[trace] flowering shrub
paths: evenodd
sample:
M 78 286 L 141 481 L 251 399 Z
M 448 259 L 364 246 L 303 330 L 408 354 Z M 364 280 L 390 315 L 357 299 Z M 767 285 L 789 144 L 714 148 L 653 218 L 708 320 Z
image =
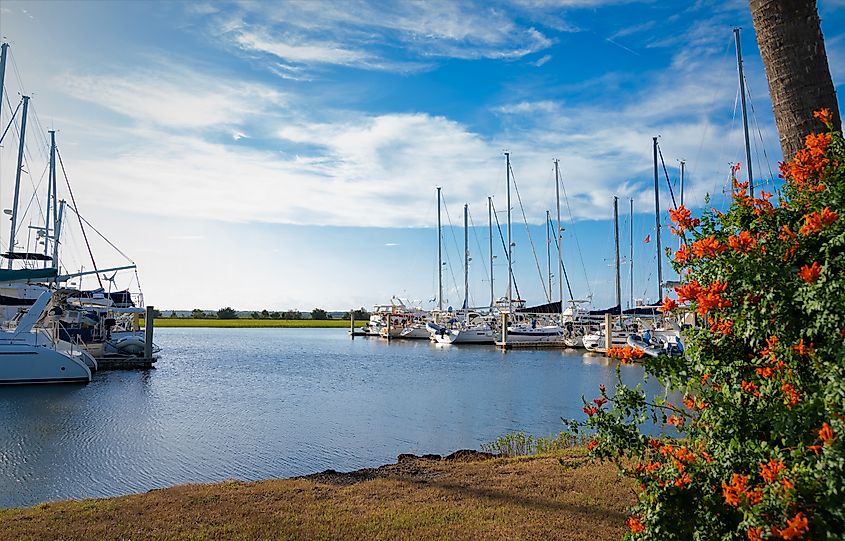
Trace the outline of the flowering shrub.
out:
M 612 396 L 602 387 L 598 399 L 585 404 L 586 420 L 572 423 L 572 429 L 587 428 L 595 433 L 588 447 L 592 456 L 616 461 L 624 474 L 637 480 L 641 491 L 629 519 L 627 539 L 708 540 L 845 539 L 845 215 L 845 150 L 841 133 L 832 132 L 828 112 L 816 113 L 828 125 L 828 133 L 807 136 L 805 148 L 780 168 L 786 185 L 773 204 L 770 192 L 751 197 L 746 184 L 734 181 L 732 207 L 724 214 L 712 209 L 696 220 L 682 207 L 670 213 L 683 244 L 675 256 L 675 268 L 685 277 L 675 299 L 664 300 L 664 310 L 690 309 L 696 313 L 697 324 L 684 332 L 687 358 L 644 358 L 646 374 L 666 383 L 667 394 L 682 396 L 682 406 L 660 397 L 647 397 L 642 388 L 619 385 Z M 640 428 L 649 420 L 658 428 L 650 436 Z

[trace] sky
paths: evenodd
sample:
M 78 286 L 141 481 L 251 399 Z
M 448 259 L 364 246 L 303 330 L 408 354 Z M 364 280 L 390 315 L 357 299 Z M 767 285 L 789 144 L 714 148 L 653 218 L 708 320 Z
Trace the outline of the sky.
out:
M 394 295 L 431 308 L 437 295 L 437 186 L 442 192 L 444 306 L 463 304 L 463 204 L 469 205 L 469 304 L 485 307 L 491 300 L 487 201 L 491 195 L 504 236 L 507 220 L 505 151 L 511 153 L 513 264 L 519 295 L 533 305 L 557 298 L 559 285 L 555 250 L 550 294 L 548 272 L 546 210 L 556 217 L 554 160 L 560 163 L 563 255 L 572 294 L 599 307 L 615 303 L 613 197 L 619 196 L 623 299 L 657 297 L 652 137 L 658 137 L 668 183 L 661 164 L 661 221 L 679 193 L 679 160 L 685 160 L 685 203 L 692 208 L 723 207 L 731 162 L 745 167 L 733 28 L 739 26 L 749 98 L 755 183 L 776 189 L 780 151 L 765 78 L 747 5 L 740 1 L 533 0 L 441 2 L 310 1 L 286 2 L 0 2 L 0 33 L 11 46 L 0 119 L 4 129 L 23 94 L 32 96 L 20 205 L 19 246 L 34 246 L 46 199 L 47 130 L 55 129 L 62 161 L 98 270 L 136 263 L 138 272 L 121 272 L 103 287 L 142 289 L 146 302 L 162 309 L 312 310 L 341 310 L 387 302 Z M 820 0 L 819 8 L 833 80 L 841 96 L 845 79 L 845 1 Z M 69 273 L 93 268 L 78 217 L 69 212 L 62 241 L 62 265 Z M 0 206 L 12 207 L 18 117 L 0 149 Z M 493 296 L 506 295 L 505 241 L 494 231 Z M 9 221 L 0 221 L 0 248 L 9 246 Z M 61 171 L 59 197 L 72 200 Z M 664 247 L 678 244 L 663 227 Z M 78 286 L 98 287 L 91 275 Z M 665 260 L 664 279 L 676 277 Z

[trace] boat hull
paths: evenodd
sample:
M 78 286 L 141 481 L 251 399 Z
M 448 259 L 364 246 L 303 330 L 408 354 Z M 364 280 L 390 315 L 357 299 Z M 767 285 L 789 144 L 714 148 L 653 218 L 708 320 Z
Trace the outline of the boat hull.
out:
M 15 384 L 64 383 L 87 383 L 91 381 L 91 371 L 81 359 L 69 356 L 47 347 L 24 344 L 2 344 L 0 348 L 0 384 L 4 385 Z

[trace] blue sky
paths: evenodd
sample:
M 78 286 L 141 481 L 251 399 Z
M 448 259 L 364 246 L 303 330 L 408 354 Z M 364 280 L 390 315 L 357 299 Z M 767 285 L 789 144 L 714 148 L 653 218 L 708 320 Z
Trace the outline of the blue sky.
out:
M 746 75 L 754 109 L 755 178 L 770 183 L 780 156 L 765 80 L 746 3 L 729 1 L 515 0 L 508 2 L 47 2 L 0 1 L 0 32 L 10 43 L 14 65 L 5 82 L 13 106 L 20 92 L 30 93 L 40 129 L 32 128 L 24 199 L 38 187 L 45 164 L 44 129 L 57 128 L 59 145 L 82 214 L 137 264 L 147 302 L 163 308 L 338 309 L 384 302 L 393 294 L 428 302 L 436 292 L 436 187 L 441 185 L 453 228 L 443 233 L 447 253 L 444 279 L 450 305 L 462 300 L 462 204 L 468 203 L 475 228 L 470 236 L 472 302 L 489 302 L 486 199 L 491 194 L 505 224 L 505 172 L 503 150 L 509 149 L 528 228 L 514 194 L 515 272 L 522 296 L 533 303 L 545 300 L 545 210 L 554 210 L 553 158 L 559 158 L 569 205 L 564 204 L 564 254 L 574 294 L 604 305 L 613 301 L 612 195 L 620 196 L 623 256 L 629 252 L 628 200 L 634 198 L 635 297 L 655 297 L 655 246 L 641 241 L 654 232 L 650 139 L 657 134 L 672 182 L 677 183 L 679 158 L 687 162 L 687 202 L 700 208 L 707 193 L 721 207 L 729 162 L 745 161 L 736 99 L 737 86 L 732 27 L 741 26 Z M 829 0 L 818 3 L 832 72 L 840 95 L 845 74 L 845 2 Z M 65 267 L 91 269 L 80 233 L 69 230 L 63 248 Z M 0 203 L 8 209 L 14 170 L 14 145 L 5 143 L 0 160 Z M 125 260 L 95 235 L 90 235 L 99 266 L 119 265 Z M 504 295 L 505 261 L 498 238 L 493 281 L 497 295 Z M 623 271 L 623 297 L 629 298 L 627 262 Z M 36 204 L 26 213 L 32 224 L 40 221 Z M 663 218 L 670 199 L 661 179 Z M 3 127 L 11 114 L 4 103 Z M 9 243 L 5 224 L 0 244 Z

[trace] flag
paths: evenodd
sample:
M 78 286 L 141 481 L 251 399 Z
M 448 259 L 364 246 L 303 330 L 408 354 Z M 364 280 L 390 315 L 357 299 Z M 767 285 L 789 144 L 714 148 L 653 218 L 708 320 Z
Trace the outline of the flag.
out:
M 651 239 L 650 234 L 646 236 L 644 240 L 644 243 L 650 243 L 651 241 Z

